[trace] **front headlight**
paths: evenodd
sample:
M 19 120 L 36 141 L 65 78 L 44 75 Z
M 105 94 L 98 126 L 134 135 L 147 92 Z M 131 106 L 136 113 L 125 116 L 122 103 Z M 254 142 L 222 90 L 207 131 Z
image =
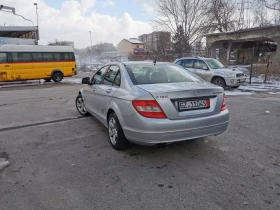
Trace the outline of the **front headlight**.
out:
M 236 77 L 236 74 L 232 73 L 228 73 L 228 75 L 227 73 L 228 77 Z

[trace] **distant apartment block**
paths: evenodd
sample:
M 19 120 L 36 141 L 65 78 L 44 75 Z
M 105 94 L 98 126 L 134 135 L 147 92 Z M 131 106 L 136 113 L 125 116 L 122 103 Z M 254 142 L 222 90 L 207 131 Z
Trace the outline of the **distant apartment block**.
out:
M 149 34 L 143 34 L 138 37 L 138 39 L 144 43 L 144 47 L 145 51 L 151 51 L 149 52 L 158 51 L 160 47 L 161 49 L 163 46 L 166 50 L 170 50 L 171 48 L 171 34 L 170 32 L 162 31 L 156 31 Z
M 123 39 L 117 46 L 118 54 L 121 56 L 127 56 L 131 54 L 138 53 L 141 51 L 143 51 L 144 45 L 144 43 L 136 38 L 130 38 L 128 39 Z

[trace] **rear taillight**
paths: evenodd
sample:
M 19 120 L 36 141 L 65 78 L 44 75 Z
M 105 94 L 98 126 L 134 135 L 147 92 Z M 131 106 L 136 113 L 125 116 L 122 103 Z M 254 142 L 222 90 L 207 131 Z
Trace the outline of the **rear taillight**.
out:
M 227 108 L 226 103 L 226 97 L 224 93 L 223 97 L 223 101 L 221 109 L 221 111 L 223 111 Z
M 144 117 L 151 118 L 167 118 L 164 112 L 156 100 L 135 100 L 131 102 L 133 103 L 132 104 L 138 113 Z

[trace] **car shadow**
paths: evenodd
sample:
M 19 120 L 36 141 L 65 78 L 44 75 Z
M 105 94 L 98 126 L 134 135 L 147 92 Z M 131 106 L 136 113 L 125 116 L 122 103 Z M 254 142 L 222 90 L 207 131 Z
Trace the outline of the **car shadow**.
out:
M 157 159 L 158 158 L 164 158 L 167 156 L 172 157 L 173 155 L 178 156 L 178 155 L 182 156 L 186 158 L 204 157 L 206 158 L 211 155 L 215 149 L 213 145 L 217 141 L 213 141 L 208 137 L 206 138 L 202 138 L 189 140 L 168 144 L 164 146 L 159 145 L 149 146 L 144 146 L 132 143 L 130 143 L 129 148 L 118 152 L 127 156 L 134 157 L 153 158 Z M 107 128 L 94 117 L 90 116 L 91 120 L 99 126 L 97 129 L 103 133 L 105 138 L 108 139 L 106 147 L 107 148 L 111 147 L 111 148 L 110 149 L 114 150 L 111 146 L 110 143 L 109 138 L 107 134 Z

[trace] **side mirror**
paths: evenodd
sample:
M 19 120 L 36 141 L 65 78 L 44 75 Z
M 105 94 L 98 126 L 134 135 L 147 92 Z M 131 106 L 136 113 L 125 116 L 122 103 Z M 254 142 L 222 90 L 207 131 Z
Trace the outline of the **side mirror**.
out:
M 82 84 L 90 84 L 90 77 L 85 77 L 83 78 L 82 79 Z
M 204 70 L 208 70 L 208 67 L 207 66 L 203 66 L 202 69 Z

